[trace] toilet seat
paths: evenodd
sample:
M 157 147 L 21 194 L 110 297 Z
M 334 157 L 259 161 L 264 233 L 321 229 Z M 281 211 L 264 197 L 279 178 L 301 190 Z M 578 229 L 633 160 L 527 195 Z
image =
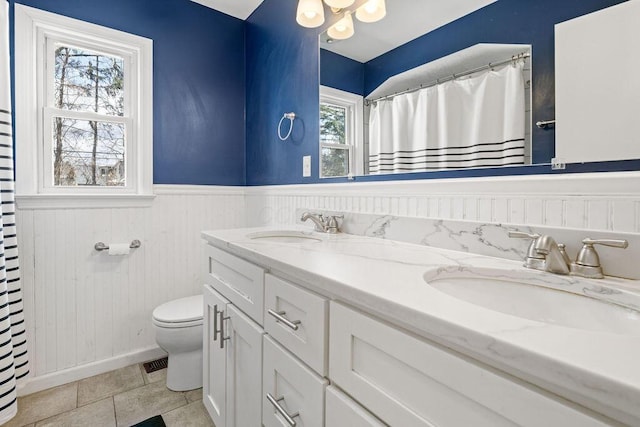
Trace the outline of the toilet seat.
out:
M 203 322 L 203 295 L 188 297 L 170 301 L 161 305 L 154 309 L 152 319 L 154 324 L 160 327 L 167 328 L 182 328 L 201 325 Z

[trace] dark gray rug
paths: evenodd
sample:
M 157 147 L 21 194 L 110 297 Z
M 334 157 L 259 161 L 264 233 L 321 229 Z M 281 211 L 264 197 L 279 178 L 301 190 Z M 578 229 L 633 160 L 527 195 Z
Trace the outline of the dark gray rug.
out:
M 161 415 L 157 415 L 157 416 L 152 417 L 143 421 L 132 426 L 130 427 L 166 427 L 166 424 L 165 424 Z

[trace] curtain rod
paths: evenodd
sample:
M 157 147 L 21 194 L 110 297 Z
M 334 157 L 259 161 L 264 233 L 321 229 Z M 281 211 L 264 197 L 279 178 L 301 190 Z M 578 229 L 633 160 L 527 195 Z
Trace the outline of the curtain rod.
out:
M 523 59 L 529 58 L 532 55 L 528 52 L 524 52 L 513 56 L 509 59 L 494 63 L 490 63 L 486 65 L 478 67 L 477 68 L 460 73 L 455 73 L 446 77 L 438 79 L 428 84 L 423 84 L 418 87 L 413 88 L 398 92 L 375 99 L 366 99 L 364 104 L 369 105 L 374 102 L 380 101 L 392 98 L 396 96 L 413 92 L 423 89 L 435 86 L 439 84 L 482 71 L 488 69 Z

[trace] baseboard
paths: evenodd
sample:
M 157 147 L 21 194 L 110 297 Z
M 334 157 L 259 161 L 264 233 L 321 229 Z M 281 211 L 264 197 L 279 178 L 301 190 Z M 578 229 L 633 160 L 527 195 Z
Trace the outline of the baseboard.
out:
M 166 352 L 156 346 L 125 354 L 75 367 L 30 378 L 18 386 L 17 391 L 18 396 L 23 396 L 50 388 L 76 381 L 120 368 L 166 356 Z

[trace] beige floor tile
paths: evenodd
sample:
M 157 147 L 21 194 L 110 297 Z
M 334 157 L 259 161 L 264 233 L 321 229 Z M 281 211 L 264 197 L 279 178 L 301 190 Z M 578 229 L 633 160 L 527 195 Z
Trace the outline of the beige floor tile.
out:
M 2 426 L 4 427 L 20 427 L 75 409 L 77 402 L 77 382 L 75 382 L 18 398 L 18 414 L 10 421 Z
M 184 393 L 171 391 L 161 382 L 156 382 L 114 396 L 117 426 L 129 426 L 144 420 L 152 416 L 166 412 L 187 404 Z
M 202 387 L 198 389 L 185 392 L 185 396 L 187 400 L 189 403 L 203 400 L 203 392 Z
M 161 381 L 166 384 L 167 368 L 163 369 L 149 373 L 146 373 L 141 363 L 140 366 L 140 370 L 144 379 L 145 384 L 148 384 Z
M 81 380 L 78 384 L 78 406 L 83 406 L 89 403 L 94 402 L 119 393 L 143 386 L 144 382 L 142 375 L 137 365 L 132 365 L 127 367 Z
M 198 402 L 194 402 L 166 413 L 162 415 L 163 419 L 168 427 L 215 427 L 204 407 L 203 403 L 200 401 Z
M 110 427 L 116 427 L 113 400 L 112 396 L 108 398 L 83 406 L 73 410 L 36 423 L 36 427 L 85 427 L 89 426 Z

